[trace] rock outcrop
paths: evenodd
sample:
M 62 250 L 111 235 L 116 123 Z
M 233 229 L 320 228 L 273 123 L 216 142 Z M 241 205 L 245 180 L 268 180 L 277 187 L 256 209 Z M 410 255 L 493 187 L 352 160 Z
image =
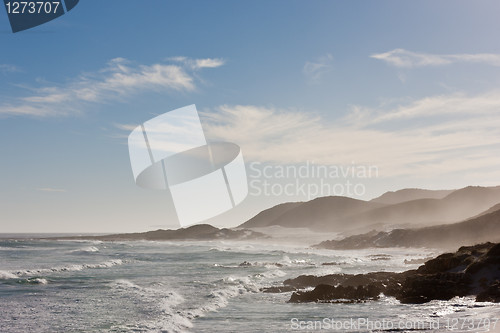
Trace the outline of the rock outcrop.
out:
M 485 243 L 477 245 L 461 247 L 456 253 L 446 253 L 428 261 L 416 270 L 410 270 L 402 273 L 386 272 L 375 272 L 354 275 L 348 274 L 334 274 L 322 276 L 302 275 L 296 278 L 285 280 L 282 287 L 276 287 L 268 292 L 282 292 L 297 289 L 292 295 L 289 302 L 360 302 L 368 300 L 376 300 L 382 292 L 385 296 L 394 296 L 402 303 L 424 303 L 434 300 L 448 300 L 457 296 L 477 295 L 476 301 L 500 302 L 500 244 Z M 314 286 L 313 290 L 302 290 Z

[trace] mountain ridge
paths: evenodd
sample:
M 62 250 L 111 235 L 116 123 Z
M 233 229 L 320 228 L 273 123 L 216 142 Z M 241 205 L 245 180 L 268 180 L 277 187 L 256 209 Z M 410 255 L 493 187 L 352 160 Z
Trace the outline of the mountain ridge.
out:
M 375 226 L 382 228 L 386 226 L 438 225 L 460 221 L 476 216 L 500 202 L 500 187 L 489 187 L 470 186 L 457 190 L 439 190 L 438 195 L 443 197 L 439 199 L 433 198 L 422 198 L 391 204 L 385 204 L 373 201 L 367 201 L 337 196 L 317 198 L 313 200 L 286 206 L 286 210 L 280 205 L 265 210 L 265 214 L 259 213 L 251 219 L 239 225 L 239 227 L 250 228 L 275 225 L 294 228 L 305 227 L 315 231 L 342 232 L 358 229 L 363 230 Z M 424 190 L 417 193 L 427 196 L 430 190 Z M 280 212 L 273 212 L 276 208 Z
M 363 234 L 355 235 L 344 238 L 340 240 L 331 240 L 322 242 L 312 246 L 316 248 L 333 249 L 353 249 L 389 247 L 422 247 L 445 248 L 454 248 L 457 244 L 464 245 L 472 245 L 485 242 L 500 242 L 500 207 L 498 210 L 456 223 L 409 229 L 396 229 L 389 231 L 373 231 Z
M 456 190 L 432 190 L 416 188 L 407 188 L 398 190 L 386 192 L 379 196 L 369 201 L 382 203 L 387 204 L 395 204 L 403 202 L 408 201 L 427 198 L 428 199 L 441 199 Z

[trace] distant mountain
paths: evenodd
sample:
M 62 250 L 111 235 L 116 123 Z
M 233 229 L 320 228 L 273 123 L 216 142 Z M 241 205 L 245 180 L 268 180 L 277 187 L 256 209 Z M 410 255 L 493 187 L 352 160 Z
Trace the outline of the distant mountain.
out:
M 287 206 L 279 205 L 264 211 L 238 227 L 253 228 L 267 226 L 278 226 L 294 228 L 304 227 L 316 230 L 324 229 L 326 225 L 328 225 L 357 213 L 364 212 L 384 206 L 382 204 L 338 196 L 325 197 L 317 198 L 308 202 L 287 204 Z
M 268 237 L 261 233 L 249 230 L 242 229 L 238 230 L 226 229 L 220 229 L 207 224 L 201 224 L 175 230 L 160 230 L 138 233 L 114 234 L 110 235 L 94 236 L 83 236 L 61 237 L 57 237 L 57 239 L 74 240 L 74 239 L 83 240 L 119 241 L 130 240 L 149 240 L 153 241 L 176 240 L 203 240 L 226 239 L 247 239 L 264 238 Z
M 498 204 L 497 204 L 485 211 L 481 213 L 474 217 L 478 217 L 489 214 L 490 213 L 500 210 L 500 203 Z
M 296 228 L 303 227 L 317 231 L 340 232 L 356 230 L 368 230 L 373 227 L 379 229 L 389 226 L 435 225 L 460 221 L 476 216 L 496 204 L 500 203 L 500 187 L 467 187 L 452 192 L 440 199 L 432 198 L 417 199 L 393 204 L 385 204 L 373 201 L 365 201 L 344 197 L 324 197 L 315 199 L 308 202 L 279 205 L 265 211 L 239 226 L 249 228 L 268 226 L 278 226 Z M 439 195 L 445 195 L 447 191 L 438 191 Z M 432 191 L 428 192 L 420 192 L 415 192 L 437 194 Z
M 500 242 L 500 206 L 498 210 L 484 215 L 458 223 L 411 229 L 397 229 L 387 232 L 380 232 L 372 231 L 368 233 L 348 237 L 341 240 L 334 240 L 326 241 L 314 246 L 316 248 L 339 249 L 355 249 L 377 247 L 416 247 L 453 248 L 459 245 L 470 245 L 485 242 Z
M 477 215 L 496 204 L 500 202 L 500 187 L 468 187 L 454 191 L 442 199 L 421 199 L 413 200 L 393 205 L 389 205 L 363 213 L 350 216 L 344 223 L 350 226 L 359 225 L 381 224 L 390 225 L 411 225 L 415 224 L 424 225 L 432 225 L 444 223 L 451 223 L 463 220 Z
M 285 213 L 297 207 L 301 206 L 304 202 L 288 202 L 290 203 L 285 203 L 277 205 L 271 208 L 264 210 L 246 222 L 240 225 L 239 227 L 244 228 L 252 227 L 253 228 L 262 227 L 266 227 L 270 225 L 276 219 Z
M 385 193 L 378 197 L 371 200 L 372 202 L 376 202 L 386 204 L 396 204 L 408 201 L 422 199 L 441 199 L 452 193 L 455 190 L 430 190 L 422 189 L 413 188 L 409 189 L 404 189 L 396 191 L 390 191 Z

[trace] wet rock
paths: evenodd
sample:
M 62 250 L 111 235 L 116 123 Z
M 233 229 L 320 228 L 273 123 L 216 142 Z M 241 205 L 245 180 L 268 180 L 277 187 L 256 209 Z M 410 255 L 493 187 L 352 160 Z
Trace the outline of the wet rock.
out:
M 499 303 L 500 301 L 500 280 L 496 280 L 496 281 L 492 283 L 489 287 L 481 292 L 477 295 L 476 300 L 478 302 L 492 302 Z
M 302 288 L 313 287 L 322 284 L 336 285 L 339 284 L 347 279 L 347 275 L 343 274 L 332 274 L 330 275 L 321 276 L 307 275 L 301 275 L 297 277 L 292 279 L 288 279 L 283 282 L 284 285 L 292 286 L 296 288 Z
M 322 263 L 322 266 L 334 266 L 346 264 L 346 262 L 326 262 Z
M 312 291 L 298 291 L 293 293 L 289 302 L 353 302 L 377 299 L 380 293 L 395 297 L 402 303 L 424 303 L 433 300 L 448 300 L 457 296 L 477 295 L 476 301 L 500 302 L 500 244 L 485 243 L 472 246 L 464 246 L 454 253 L 446 253 L 428 261 L 416 270 L 412 270 L 401 273 L 385 272 L 375 272 L 354 275 L 350 274 L 334 274 L 322 276 L 302 275 L 296 278 L 285 280 L 283 285 L 299 289 L 315 287 Z
M 480 257 L 485 255 L 492 248 L 494 244 L 490 243 L 478 244 L 480 245 L 460 247 L 456 253 L 446 253 L 427 261 L 424 265 L 419 267 L 417 272 L 421 274 L 431 274 L 441 272 L 446 272 L 452 270 L 457 272 L 459 271 L 463 271 L 468 268 L 471 264 L 475 263 Z
M 361 301 L 377 299 L 380 293 L 390 296 L 394 296 L 398 295 L 401 288 L 401 284 L 405 280 L 406 276 L 415 271 L 409 271 L 404 273 L 382 272 L 376 272 L 355 275 L 349 274 L 335 274 L 319 277 L 308 275 L 300 276 L 294 279 L 285 280 L 284 284 L 298 288 L 304 288 L 309 287 L 320 281 L 314 290 L 310 291 L 300 291 L 291 295 L 290 302 L 336 302 L 340 300 L 357 301 Z
M 246 261 L 245 261 L 241 263 L 240 262 L 239 267 L 251 267 L 252 265 L 250 262 Z
M 321 284 L 315 287 L 313 291 L 294 292 L 288 302 L 294 303 L 313 302 L 336 302 L 334 301 L 351 302 L 353 301 L 358 302 L 377 299 L 381 293 L 381 289 L 374 285 L 360 286 L 356 287 L 350 286 L 334 286 Z
M 424 303 L 433 300 L 449 300 L 456 296 L 465 296 L 469 294 L 471 281 L 469 277 L 462 273 L 438 273 L 434 274 L 416 274 L 407 278 L 403 284 L 400 292 L 397 298 L 402 303 Z

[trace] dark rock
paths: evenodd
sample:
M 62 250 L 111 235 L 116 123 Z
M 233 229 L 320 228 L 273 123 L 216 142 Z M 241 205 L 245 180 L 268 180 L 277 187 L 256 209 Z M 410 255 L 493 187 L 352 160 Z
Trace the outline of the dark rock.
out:
M 420 274 L 433 274 L 446 271 L 453 269 L 457 269 L 463 270 L 470 264 L 471 264 L 473 259 L 467 254 L 463 254 L 457 255 L 450 253 L 446 253 L 428 261 L 423 265 L 418 268 L 417 272 Z
M 465 271 L 467 274 L 476 275 L 480 278 L 482 271 L 488 271 L 492 268 L 498 270 L 500 269 L 500 250 L 499 244 L 494 245 L 490 243 L 484 244 L 485 245 L 491 245 L 488 247 L 482 248 L 480 252 L 475 252 L 475 260 L 467 267 Z
M 370 273 L 353 275 L 354 274 L 333 274 L 324 276 L 302 275 L 293 279 L 288 279 L 284 281 L 284 285 L 293 286 L 300 289 L 301 288 L 313 287 L 322 284 L 334 285 L 351 286 L 355 286 L 373 284 L 379 285 L 383 289 L 397 288 L 404 280 L 408 274 L 412 274 L 413 270 L 402 273 L 386 272 L 374 272 Z
M 319 277 L 308 275 L 300 276 L 294 279 L 285 280 L 284 284 L 298 288 L 302 288 L 309 287 L 320 281 L 314 290 L 306 292 L 297 292 L 292 295 L 290 302 L 316 302 L 320 301 L 324 302 L 342 299 L 352 301 L 363 301 L 369 299 L 377 299 L 380 293 L 390 296 L 394 296 L 398 295 L 402 284 L 408 274 L 415 272 L 409 271 L 404 273 L 382 272 L 376 272 L 355 275 L 349 274 L 335 274 Z
M 321 264 L 324 266 L 333 266 L 346 264 L 346 262 L 325 262 Z
M 488 256 L 498 256 L 496 257 L 500 256 L 500 243 L 499 243 L 495 245 L 488 251 Z
M 284 285 L 292 286 L 298 288 L 302 288 L 313 287 L 322 284 L 336 285 L 341 283 L 345 281 L 349 276 L 344 274 L 332 274 L 330 275 L 323 276 L 305 275 L 301 275 L 296 278 L 292 279 L 288 279 L 283 282 Z
M 329 302 L 343 300 L 360 302 L 362 301 L 378 299 L 379 295 L 381 292 L 380 288 L 371 284 L 366 286 L 360 286 L 356 287 L 350 286 L 334 286 L 321 284 L 321 285 L 316 286 L 314 290 L 302 292 L 294 292 L 288 302 L 294 303 L 313 302 Z
M 496 255 L 499 248 L 497 244 L 487 242 L 482 244 L 471 246 L 464 246 L 460 248 L 454 253 L 446 253 L 428 261 L 417 269 L 416 274 L 412 274 L 408 276 L 402 286 L 400 293 L 397 297 L 402 303 L 426 302 L 432 300 L 448 300 L 456 296 L 477 295 L 481 295 L 480 299 L 485 299 L 491 294 L 491 299 L 495 300 L 495 288 L 489 289 L 488 287 L 495 279 L 500 277 L 500 256 Z
M 472 246 L 464 246 L 454 253 L 446 253 L 428 261 L 416 270 L 410 270 L 402 273 L 384 272 L 375 272 L 354 275 L 350 274 L 334 274 L 323 276 L 302 275 L 294 279 L 285 280 L 283 285 L 299 289 L 310 287 L 316 287 L 311 291 L 297 291 L 292 294 L 289 302 L 356 302 L 371 299 L 377 299 L 380 293 L 397 298 L 402 303 L 411 303 L 418 304 L 428 302 L 432 300 L 449 300 L 454 297 L 458 296 L 477 295 L 476 301 L 500 302 L 500 244 L 485 243 Z
M 471 278 L 462 273 L 437 273 L 435 274 L 417 274 L 406 278 L 406 279 L 402 286 L 401 291 L 397 298 L 402 303 L 424 303 L 433 300 L 448 300 L 456 296 L 465 296 L 469 294 Z
M 399 300 L 400 302 L 404 304 L 423 304 L 429 302 L 429 298 L 428 298 L 424 296 L 407 296 Z
M 476 300 L 478 302 L 492 302 L 499 303 L 500 301 L 500 280 L 496 280 L 496 281 L 492 283 L 489 287 L 481 292 L 477 295 Z

